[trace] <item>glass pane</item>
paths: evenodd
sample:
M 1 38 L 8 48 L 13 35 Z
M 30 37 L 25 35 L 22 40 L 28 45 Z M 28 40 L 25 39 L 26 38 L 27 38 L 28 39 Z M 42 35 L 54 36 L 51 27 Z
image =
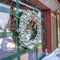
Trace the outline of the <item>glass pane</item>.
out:
M 2 31 L 2 32 L 8 29 L 5 28 L 9 25 L 7 25 L 10 17 L 9 14 L 1 12 L 0 13 L 0 31 Z
M 11 60 L 18 60 L 17 57 L 13 59 Z
M 16 53 L 16 47 L 15 40 L 16 42 L 16 37 L 8 37 L 8 35 L 7 33 L 7 37 L 4 37 L 2 36 L 0 39 L 0 60 L 9 56 L 15 53 Z M 3 32 L 13 32 L 10 30 L 11 20 L 14 20 L 12 19 L 11 19 L 11 15 L 8 13 L 0 12 L 0 33 Z M 7 7 L 9 9 L 11 8 L 9 6 L 4 4 L 0 4 L 0 6 L 5 7 Z M 6 34 L 5 33 L 3 34 L 5 36 Z M 1 33 L 0 35 L 1 37 Z M 13 21 L 13 22 L 14 22 L 15 21 Z
M 24 54 L 21 56 L 21 60 L 28 60 L 28 53 Z
M 7 57 L 15 53 L 16 53 L 15 44 L 11 37 L 7 37 L 3 38 L 0 38 L 0 59 Z
M 40 55 L 40 53 L 42 50 L 42 46 L 43 45 L 39 46 L 39 48 L 37 44 L 43 42 L 41 41 L 45 39 L 45 35 L 44 32 L 43 34 L 41 30 L 43 29 L 44 31 L 45 27 L 46 26 L 42 26 L 42 24 L 40 23 L 42 23 L 40 19 L 41 17 L 41 14 L 39 18 L 38 16 L 38 13 L 32 10 L 28 10 L 30 9 L 26 10 L 24 9 L 23 11 L 22 9 L 20 10 L 24 12 L 23 13 L 22 18 L 19 17 L 21 16 L 17 16 L 13 14 L 14 15 L 10 14 L 10 15 L 7 13 L 0 12 L 0 16 L 1 14 L 0 19 L 1 17 L 0 22 L 1 20 L 0 25 L 0 32 L 15 32 L 16 30 L 16 16 L 18 21 L 19 19 L 18 23 L 19 21 L 18 25 L 19 23 L 19 30 L 18 30 L 20 34 L 19 35 L 19 42 L 17 39 L 14 35 L 14 37 L 8 37 L 0 38 L 0 51 L 1 55 L 0 56 L 2 56 L 0 59 L 4 58 L 11 55 L 12 54 L 16 53 L 17 52 L 16 49 L 17 51 L 16 47 L 17 47 L 16 43 L 20 46 L 17 48 L 20 48 L 20 50 L 23 49 L 27 49 L 28 46 L 29 49 L 33 49 L 34 46 L 35 48 L 35 44 L 37 48 L 38 47 L 38 51 L 37 51 Z M 26 58 L 26 60 L 28 60 L 29 59 L 33 60 L 34 57 L 36 59 L 36 49 L 32 50 L 34 51 L 30 51 L 30 52 L 25 54 L 21 56 L 21 60 L 25 60 L 24 58 Z M 13 9 L 17 10 L 16 9 L 15 7 L 11 7 L 9 8 L 15 10 Z M 43 20 L 43 25 L 45 25 L 45 23 Z M 33 57 L 32 59 L 29 57 Z M 42 18 L 46 18 L 44 17 L 43 17 Z M 25 22 L 24 20 L 25 18 Z M 24 35 L 25 33 L 25 37 Z M 18 41 L 18 43 L 16 42 Z M 7 56 L 6 54 L 7 52 Z M 26 30 L 23 30 L 24 29 Z

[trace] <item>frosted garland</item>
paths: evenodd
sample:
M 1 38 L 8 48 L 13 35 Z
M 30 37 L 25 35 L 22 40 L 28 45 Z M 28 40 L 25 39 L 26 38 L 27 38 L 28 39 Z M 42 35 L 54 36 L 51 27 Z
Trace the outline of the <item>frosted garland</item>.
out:
M 34 11 L 26 10 L 28 11 L 25 11 L 22 15 L 20 19 L 19 28 L 19 37 L 20 41 L 19 39 L 20 47 L 22 47 L 20 46 L 26 47 L 30 49 L 33 49 L 33 46 L 34 48 L 37 43 L 41 43 L 41 23 L 39 17 L 38 18 L 37 13 Z M 31 35 L 31 31 L 30 30 L 26 30 L 28 29 L 26 28 L 28 24 L 32 21 L 34 16 L 36 16 L 37 18 L 36 24 L 37 26 L 37 34 L 35 38 L 36 39 L 32 39 L 30 40 Z

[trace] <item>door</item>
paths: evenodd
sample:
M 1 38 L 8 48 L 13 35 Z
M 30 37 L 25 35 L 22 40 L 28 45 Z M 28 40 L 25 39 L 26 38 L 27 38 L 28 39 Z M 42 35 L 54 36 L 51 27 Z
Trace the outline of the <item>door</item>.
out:
M 56 27 L 57 23 L 56 25 L 56 16 L 52 16 L 51 27 L 52 25 L 52 33 L 51 31 L 52 35 L 51 34 L 52 38 L 52 51 L 56 49 L 57 47 L 57 40 L 56 31 L 57 33 Z

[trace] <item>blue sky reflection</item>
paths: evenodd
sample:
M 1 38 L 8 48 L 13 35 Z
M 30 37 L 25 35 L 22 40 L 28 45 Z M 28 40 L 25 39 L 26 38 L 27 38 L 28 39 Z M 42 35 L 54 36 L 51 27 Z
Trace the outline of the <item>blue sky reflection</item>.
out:
M 7 13 L 0 12 L 0 25 L 4 30 L 4 28 L 6 25 L 9 19 L 9 14 Z M 0 3 L 0 6 L 9 8 L 11 7 L 5 4 Z

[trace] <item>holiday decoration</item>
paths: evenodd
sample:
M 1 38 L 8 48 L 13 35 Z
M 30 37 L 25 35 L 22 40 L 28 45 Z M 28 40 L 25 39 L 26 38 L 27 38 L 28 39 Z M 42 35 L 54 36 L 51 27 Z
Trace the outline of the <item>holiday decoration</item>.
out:
M 20 41 L 19 39 L 20 47 L 25 47 L 31 49 L 33 49 L 34 48 L 36 44 L 41 43 L 41 23 L 39 18 L 37 14 L 37 12 L 28 10 L 24 12 L 23 13 L 21 17 L 20 17 L 19 30 L 19 37 Z

